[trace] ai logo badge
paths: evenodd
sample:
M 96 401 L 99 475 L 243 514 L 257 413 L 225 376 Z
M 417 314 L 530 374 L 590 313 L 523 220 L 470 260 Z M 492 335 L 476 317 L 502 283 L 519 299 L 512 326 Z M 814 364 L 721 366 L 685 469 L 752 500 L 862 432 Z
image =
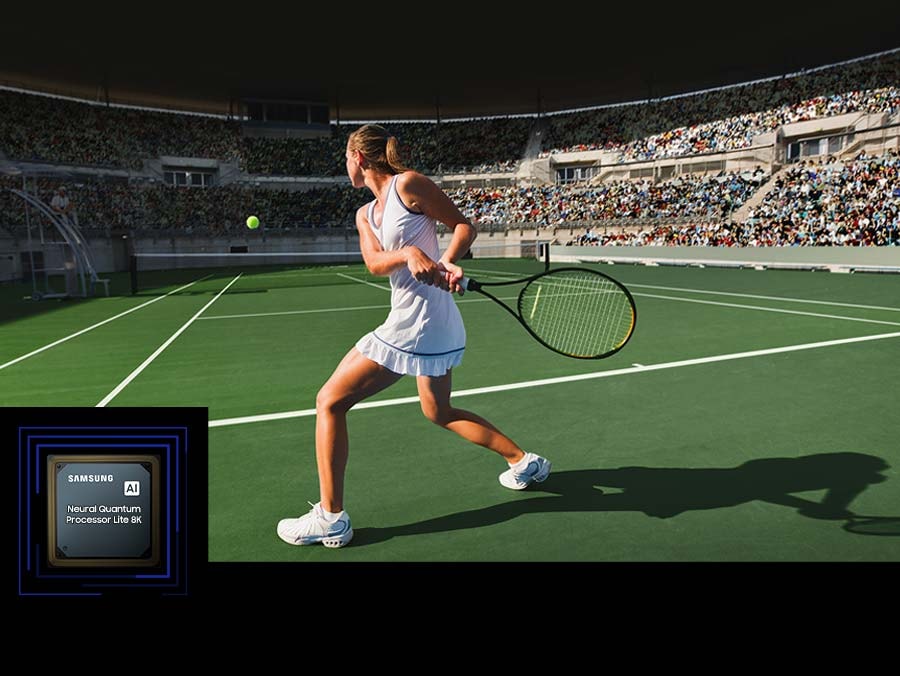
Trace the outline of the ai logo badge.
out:
M 140 495 L 140 481 L 124 481 L 124 495 L 127 496 L 136 497 Z

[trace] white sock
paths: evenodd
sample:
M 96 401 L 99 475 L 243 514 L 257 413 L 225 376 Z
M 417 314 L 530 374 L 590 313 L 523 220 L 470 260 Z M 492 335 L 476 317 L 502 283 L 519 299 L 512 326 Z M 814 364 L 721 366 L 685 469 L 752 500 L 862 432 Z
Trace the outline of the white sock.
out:
M 529 461 L 533 458 L 533 454 L 526 452 L 524 456 L 521 460 L 516 463 L 509 463 L 510 468 L 516 471 L 524 470 L 527 466 Z
M 321 510 L 324 517 L 326 521 L 330 524 L 336 522 L 340 516 L 342 512 L 334 513 L 328 511 L 323 508 Z

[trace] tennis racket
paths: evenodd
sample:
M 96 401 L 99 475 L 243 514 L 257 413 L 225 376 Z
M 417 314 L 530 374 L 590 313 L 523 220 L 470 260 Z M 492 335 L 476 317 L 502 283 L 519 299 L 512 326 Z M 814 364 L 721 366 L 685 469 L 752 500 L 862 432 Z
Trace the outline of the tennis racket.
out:
M 593 270 L 578 268 L 560 268 L 521 279 L 498 282 L 481 282 L 465 276 L 460 283 L 464 289 L 478 292 L 494 301 L 506 310 L 541 344 L 553 351 L 569 357 L 583 359 L 598 359 L 611 356 L 621 349 L 632 336 L 636 321 L 636 308 L 632 295 L 621 283 L 602 273 Z M 516 284 L 526 284 L 519 293 L 516 311 L 493 295 L 486 287 L 500 287 Z

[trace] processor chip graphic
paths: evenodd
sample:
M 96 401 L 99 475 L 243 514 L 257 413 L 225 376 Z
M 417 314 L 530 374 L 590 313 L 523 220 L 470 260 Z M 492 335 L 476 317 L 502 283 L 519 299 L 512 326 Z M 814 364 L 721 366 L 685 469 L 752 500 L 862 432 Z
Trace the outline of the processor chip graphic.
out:
M 152 455 L 52 455 L 47 458 L 48 468 L 48 553 L 50 566 L 132 567 L 157 565 L 160 557 L 159 458 Z

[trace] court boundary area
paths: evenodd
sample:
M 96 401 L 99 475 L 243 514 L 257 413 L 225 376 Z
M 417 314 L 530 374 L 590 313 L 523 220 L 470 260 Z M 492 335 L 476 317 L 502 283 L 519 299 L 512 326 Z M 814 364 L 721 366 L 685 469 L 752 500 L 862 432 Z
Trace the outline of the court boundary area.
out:
M 582 374 L 461 390 L 454 391 L 451 396 L 455 398 L 459 397 L 537 387 L 572 382 L 669 369 L 778 354 L 893 338 L 900 338 L 900 332 L 887 333 L 778 347 L 655 364 L 634 366 L 625 368 Z M 314 408 L 294 411 L 230 418 L 210 421 L 208 427 L 212 428 L 301 417 L 313 416 L 316 412 Z M 419 402 L 419 396 L 411 396 L 377 401 L 364 401 L 354 406 L 352 410 L 383 407 Z

